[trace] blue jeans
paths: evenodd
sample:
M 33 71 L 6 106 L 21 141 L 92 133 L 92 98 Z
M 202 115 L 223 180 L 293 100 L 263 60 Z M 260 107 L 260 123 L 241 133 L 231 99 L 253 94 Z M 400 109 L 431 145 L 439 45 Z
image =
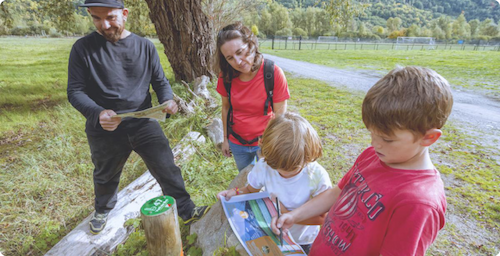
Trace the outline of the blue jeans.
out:
M 255 164 L 256 160 L 258 160 L 257 151 L 261 148 L 258 146 L 244 146 L 236 144 L 230 141 L 229 142 L 229 146 L 236 163 L 238 170 L 240 171 L 252 163 Z

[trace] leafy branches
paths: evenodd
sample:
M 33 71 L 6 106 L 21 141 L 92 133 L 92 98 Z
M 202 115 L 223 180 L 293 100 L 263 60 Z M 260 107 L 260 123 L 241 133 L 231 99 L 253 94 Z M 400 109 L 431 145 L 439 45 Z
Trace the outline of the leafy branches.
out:
M 54 20 L 57 27 L 60 31 L 71 31 L 76 22 L 76 15 L 75 13 L 76 7 L 73 0 L 59 0 L 57 1 L 40 1 L 39 3 L 41 7 L 42 12 L 47 16 Z
M 342 30 L 346 30 L 350 20 L 354 17 L 356 17 L 363 13 L 367 5 L 365 4 L 358 3 L 352 0 L 331 0 L 326 4 L 325 8 L 327 12 L 330 16 L 331 24 L 338 24 Z

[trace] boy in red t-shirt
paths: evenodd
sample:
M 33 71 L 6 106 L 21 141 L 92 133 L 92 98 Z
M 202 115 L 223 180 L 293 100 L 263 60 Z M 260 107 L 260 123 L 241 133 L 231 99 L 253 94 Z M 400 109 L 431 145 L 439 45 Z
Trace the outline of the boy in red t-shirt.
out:
M 314 198 L 299 208 L 272 221 L 273 231 L 279 235 L 279 227 L 286 229 L 295 223 L 328 211 L 325 221 L 310 251 L 310 255 L 423 255 L 435 239 L 439 230 L 443 228 L 445 221 L 446 200 L 443 183 L 438 172 L 430 159 L 428 147 L 437 141 L 442 134 L 441 130 L 451 111 L 453 103 L 452 93 L 448 82 L 433 70 L 419 67 L 405 67 L 392 70 L 369 90 L 362 105 L 362 113 L 363 121 L 371 134 L 372 145 L 360 155 L 350 170 L 335 187 Z

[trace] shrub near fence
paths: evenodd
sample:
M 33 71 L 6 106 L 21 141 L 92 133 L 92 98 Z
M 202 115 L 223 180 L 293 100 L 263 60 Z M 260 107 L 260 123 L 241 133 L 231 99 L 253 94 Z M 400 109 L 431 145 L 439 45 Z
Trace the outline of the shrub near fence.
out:
M 398 44 L 395 39 L 375 40 L 340 38 L 335 42 L 331 41 L 317 40 L 317 38 L 311 37 L 307 38 L 288 36 L 290 37 L 275 36 L 275 37 L 259 40 L 259 47 L 269 48 L 275 50 L 364 50 L 453 50 L 488 51 L 500 51 L 500 41 L 495 41 L 473 40 L 460 43 L 456 40 L 437 40 L 432 44 L 426 44 L 410 43 Z

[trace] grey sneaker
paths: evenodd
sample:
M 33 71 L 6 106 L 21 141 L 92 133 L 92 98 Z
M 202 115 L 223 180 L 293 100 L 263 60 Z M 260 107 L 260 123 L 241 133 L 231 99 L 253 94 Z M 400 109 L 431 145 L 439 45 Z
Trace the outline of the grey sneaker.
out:
M 203 206 L 197 207 L 199 206 L 195 207 L 194 207 L 191 214 L 191 218 L 185 221 L 184 220 L 184 225 L 190 225 L 195 222 L 202 218 L 209 210 L 212 207 L 208 206 Z
M 100 233 L 104 228 L 106 224 L 108 215 L 108 213 L 98 213 L 96 211 L 89 222 L 90 228 L 90 232 L 95 235 Z

